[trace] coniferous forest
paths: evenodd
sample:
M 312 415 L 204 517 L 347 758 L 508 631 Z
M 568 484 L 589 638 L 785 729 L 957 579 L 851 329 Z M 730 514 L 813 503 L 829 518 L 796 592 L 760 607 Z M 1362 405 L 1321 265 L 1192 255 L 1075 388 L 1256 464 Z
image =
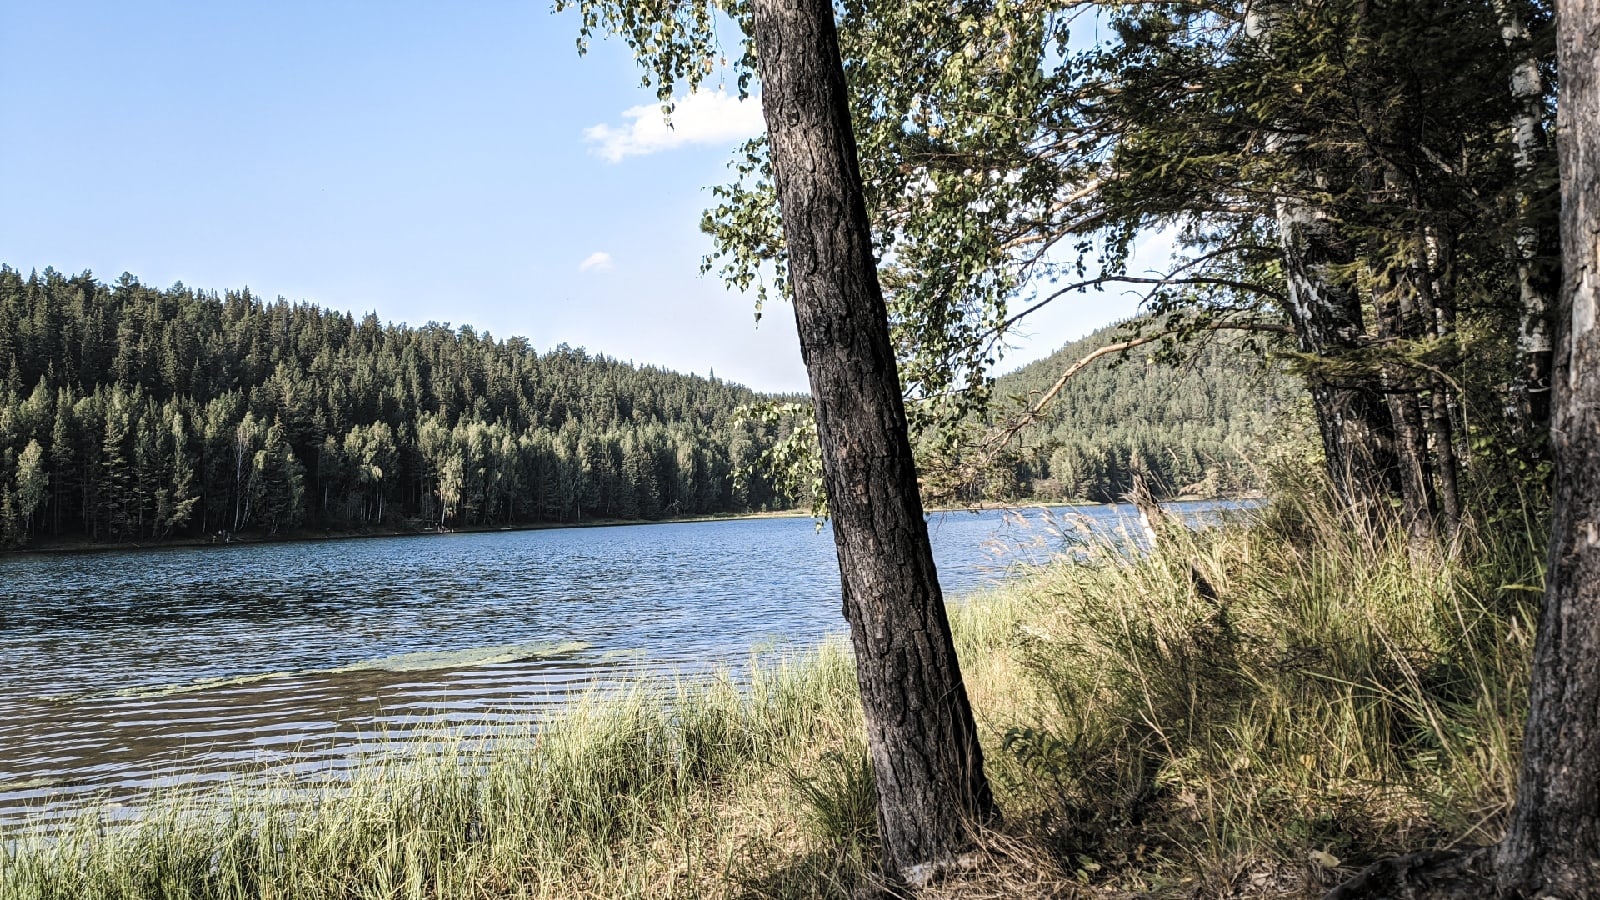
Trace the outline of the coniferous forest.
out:
M 1150 479 L 1158 492 L 1215 497 L 1263 491 L 1263 467 L 1275 443 L 1283 437 L 1287 413 L 1302 402 L 1303 387 L 1279 362 L 1241 363 L 1235 342 L 1224 339 L 1197 348 L 1182 359 L 1167 359 L 1155 343 L 1130 350 L 1120 358 L 1095 362 L 1069 379 L 1040 417 L 1019 432 L 1011 461 L 1017 493 L 1039 500 L 1119 501 L 1132 490 L 1136 471 Z M 1048 389 L 1069 365 L 1125 335 L 1126 325 L 1111 325 L 1063 347 L 1055 353 L 997 379 L 993 393 L 1002 399 L 1035 397 Z
M 742 421 L 737 411 L 758 396 L 740 385 L 626 363 L 563 346 L 541 355 L 523 338 L 500 340 L 467 327 L 394 325 L 306 304 L 261 300 L 246 289 L 217 295 L 176 285 L 160 291 L 125 274 L 113 284 L 47 270 L 29 275 L 0 267 L 0 544 L 133 541 L 321 531 L 412 530 L 738 513 L 793 506 L 793 501 L 757 472 L 741 475 L 775 437 L 772 426 Z

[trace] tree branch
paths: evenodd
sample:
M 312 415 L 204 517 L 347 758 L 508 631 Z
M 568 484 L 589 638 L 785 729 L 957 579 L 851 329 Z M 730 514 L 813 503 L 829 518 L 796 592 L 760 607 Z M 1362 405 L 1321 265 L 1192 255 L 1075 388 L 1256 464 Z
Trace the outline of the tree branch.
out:
M 1055 383 L 1038 398 L 1026 411 L 1003 429 L 992 433 L 986 444 L 984 462 L 988 460 L 1026 427 L 1041 418 L 1045 410 L 1072 378 L 1095 361 L 1105 356 L 1122 353 L 1140 346 L 1193 330 L 1210 331 L 1236 330 L 1292 336 L 1294 331 L 1288 326 L 1276 323 L 1253 321 L 1229 321 L 1201 324 L 1185 328 L 1166 329 L 1156 333 L 1135 337 L 1098 348 L 1067 367 Z
M 1095 278 L 1077 282 L 1062 287 L 1005 320 L 997 330 L 1003 332 L 1025 317 L 1070 292 L 1112 284 L 1152 285 L 1158 288 L 1171 285 L 1205 285 L 1225 287 L 1256 294 L 1281 303 L 1286 303 L 1288 299 L 1278 292 L 1247 282 L 1230 279 L 1199 276 L 1179 278 L 1169 277 L 1154 278 L 1142 277 L 1102 275 Z

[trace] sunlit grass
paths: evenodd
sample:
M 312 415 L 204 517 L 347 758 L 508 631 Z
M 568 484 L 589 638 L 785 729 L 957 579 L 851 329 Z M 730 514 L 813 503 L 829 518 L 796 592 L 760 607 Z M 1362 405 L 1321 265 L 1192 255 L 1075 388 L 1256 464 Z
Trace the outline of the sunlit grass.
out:
M 1278 504 L 1255 525 L 1191 533 L 1168 528 L 1159 553 L 1135 559 L 1105 545 L 952 607 L 952 623 L 1005 821 L 982 839 L 981 866 L 930 892 L 948 896 L 1312 896 L 1362 862 L 1400 849 L 1494 838 L 1512 790 L 1538 575 L 1536 537 L 1512 534 L 1473 537 L 1449 561 L 1395 541 L 1366 541 L 1317 511 Z M 0 859 L 0 898 L 846 897 L 877 885 L 872 789 L 849 650 L 836 641 L 805 655 L 766 658 L 743 679 L 649 680 L 584 698 L 537 731 L 484 744 L 460 738 L 439 755 L 378 758 L 329 791 L 243 782 L 230 792 L 154 803 L 135 824 L 103 828 L 92 817 L 48 840 L 27 840 Z
M 1514 786 L 1535 601 L 1525 585 L 1538 582 L 1536 539 L 1515 535 L 1479 538 L 1450 561 L 1395 540 L 1364 540 L 1325 514 L 1277 507 L 1256 527 L 1193 533 L 1168 528 L 1161 553 L 1133 561 L 1101 549 L 1079 564 L 1057 566 L 1005 593 L 1022 607 L 1004 654 L 1022 671 L 1021 685 L 998 692 L 1016 704 L 985 703 L 987 721 L 1003 734 L 992 772 L 1007 783 L 1008 812 L 1085 881 L 1174 896 L 1290 893 L 1314 896 L 1358 865 L 1400 849 L 1494 839 Z

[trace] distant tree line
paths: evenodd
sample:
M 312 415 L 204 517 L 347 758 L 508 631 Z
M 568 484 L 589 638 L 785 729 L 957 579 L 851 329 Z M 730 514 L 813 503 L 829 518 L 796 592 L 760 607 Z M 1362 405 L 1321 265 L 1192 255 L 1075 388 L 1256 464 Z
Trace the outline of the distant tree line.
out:
M 733 513 L 793 506 L 793 499 L 758 472 L 739 477 L 777 437 L 777 426 L 741 419 L 737 412 L 758 395 L 736 384 L 620 362 L 564 346 L 540 355 L 522 338 L 499 340 L 466 326 L 409 327 L 286 301 L 265 302 L 245 289 L 218 294 L 184 288 L 152 289 L 126 273 L 113 284 L 48 270 L 28 275 L 0 265 L 0 542 L 15 546 L 37 539 L 116 541 L 298 529 L 432 528 Z
M 1157 345 L 1141 346 L 1118 359 L 1097 361 L 1069 379 L 1040 417 L 1020 431 L 999 472 L 987 477 L 988 493 L 1048 500 L 1118 501 L 1132 489 L 1134 473 L 1143 474 L 1161 493 L 1212 496 L 1236 495 L 1264 490 L 1263 470 L 1269 447 L 1280 438 L 1285 413 L 1299 404 L 1304 388 L 1281 364 L 1241 363 L 1235 340 L 1221 339 L 1172 359 Z M 1105 327 L 1049 356 L 995 380 L 996 405 L 1026 400 L 1048 389 L 1066 367 L 1128 332 L 1129 324 Z

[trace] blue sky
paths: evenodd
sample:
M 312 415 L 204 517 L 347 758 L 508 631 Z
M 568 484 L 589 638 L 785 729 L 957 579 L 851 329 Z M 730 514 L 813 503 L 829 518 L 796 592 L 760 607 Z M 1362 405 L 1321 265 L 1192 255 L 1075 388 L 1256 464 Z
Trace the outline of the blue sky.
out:
M 772 307 L 756 328 L 750 301 L 697 272 L 710 243 L 696 227 L 711 185 L 724 180 L 729 149 L 760 122 L 757 110 L 712 95 L 679 112 L 672 133 L 662 129 L 625 46 L 598 41 L 583 58 L 575 50 L 577 20 L 540 2 L 132 3 L 54 1 L 7 4 L 0 16 L 0 261 L 20 269 L 92 270 L 104 281 L 128 270 L 149 285 L 235 288 L 418 324 L 432 320 L 525 336 L 542 350 L 563 342 L 621 358 L 722 377 L 765 390 L 806 389 L 789 308 Z M 1126 298 L 1086 297 L 1055 304 L 1006 360 L 1008 367 L 1031 359 L 1133 309 Z

